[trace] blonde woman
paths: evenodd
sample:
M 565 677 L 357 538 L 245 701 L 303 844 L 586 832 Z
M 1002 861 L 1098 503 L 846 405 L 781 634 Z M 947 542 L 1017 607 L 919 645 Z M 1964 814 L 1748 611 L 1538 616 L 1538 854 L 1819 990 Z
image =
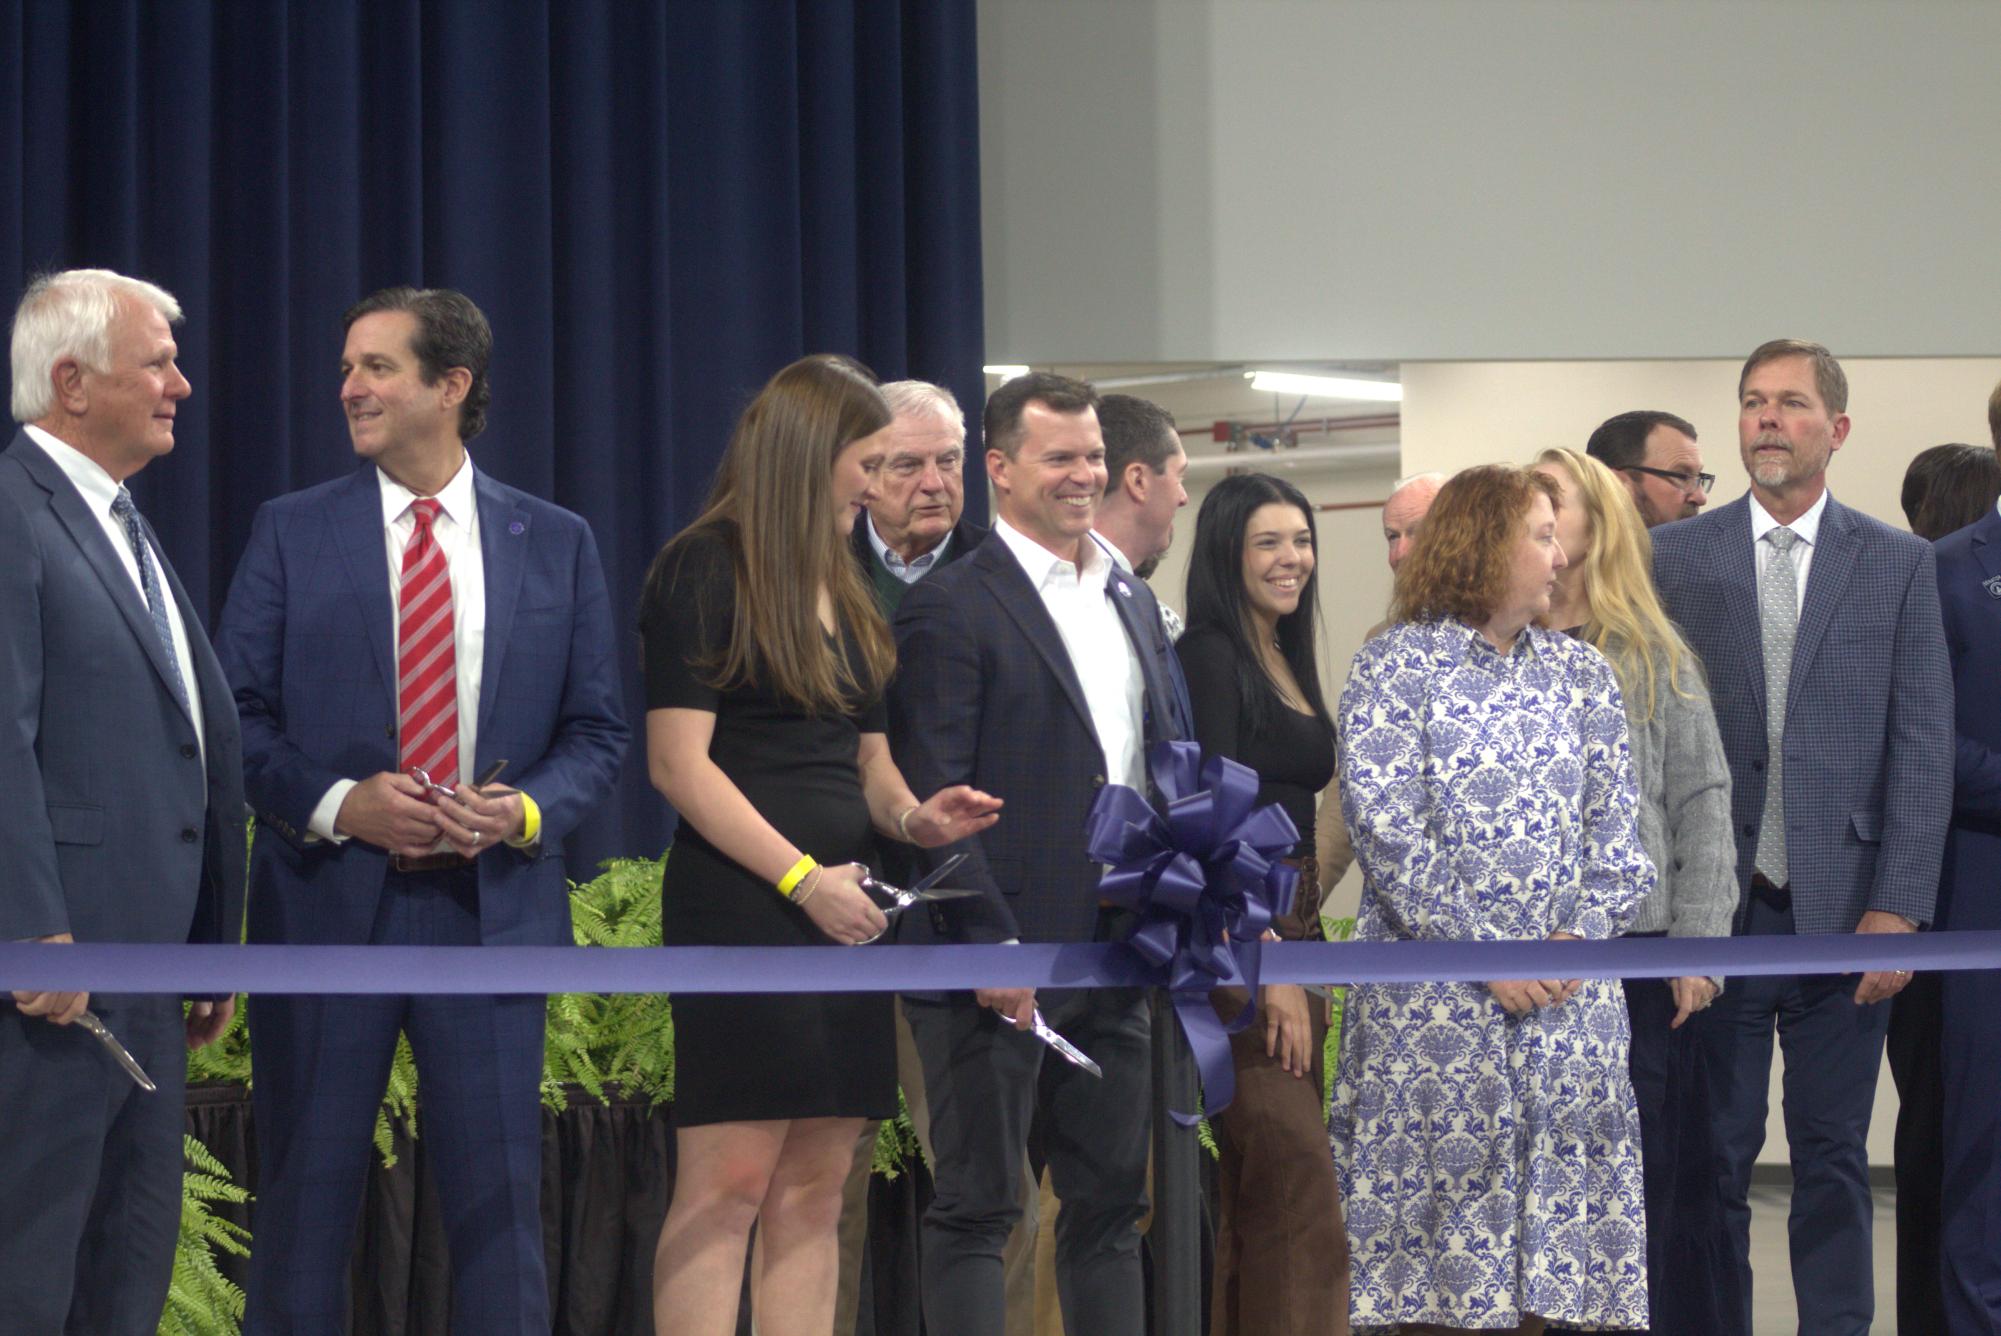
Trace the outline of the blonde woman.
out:
M 1639 791 L 1641 839 L 1659 875 L 1625 935 L 1724 936 L 1730 933 L 1737 902 L 1727 763 L 1697 658 L 1661 607 L 1651 580 L 1651 540 L 1626 486 L 1599 461 L 1568 449 L 1550 449 L 1532 467 L 1558 488 L 1557 538 L 1567 557 L 1545 624 L 1595 645 L 1613 665 L 1624 698 L 1633 768 Z M 1709 1134 L 1708 1080 L 1691 1022 L 1715 999 L 1719 978 L 1625 979 L 1631 1026 L 1631 1074 L 1641 1118 L 1652 1331 L 1683 1332 L 1725 1330 L 1724 1315 L 1740 1310 Z

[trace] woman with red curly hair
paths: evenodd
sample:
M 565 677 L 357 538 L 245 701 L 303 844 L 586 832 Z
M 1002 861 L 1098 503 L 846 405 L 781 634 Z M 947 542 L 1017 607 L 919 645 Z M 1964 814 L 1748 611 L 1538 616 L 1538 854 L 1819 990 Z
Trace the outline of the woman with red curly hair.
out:
M 1493 466 L 1465 470 L 1443 487 L 1397 577 L 1391 626 L 1358 653 L 1338 713 L 1343 808 L 1364 880 L 1357 936 L 1360 940 L 1602 940 L 1618 933 L 1654 886 L 1654 869 L 1641 844 L 1623 703 L 1611 664 L 1592 646 L 1540 626 L 1565 557 L 1555 537 L 1555 485 L 1527 469 Z M 1351 1241 L 1353 1329 L 1542 1333 L 1546 1323 L 1601 1329 L 1642 1329 L 1648 1322 L 1641 1168 L 1625 1003 L 1616 980 L 1544 978 L 1484 982 L 1356 985 L 1349 992 L 1330 1129 Z

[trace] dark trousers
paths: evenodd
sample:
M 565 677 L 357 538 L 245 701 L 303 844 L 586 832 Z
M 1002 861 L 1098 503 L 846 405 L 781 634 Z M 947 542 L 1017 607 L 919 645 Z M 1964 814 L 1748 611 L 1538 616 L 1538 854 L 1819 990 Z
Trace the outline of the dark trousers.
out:
M 1003 1250 L 1021 1210 L 1021 1167 L 1031 1120 L 1037 1116 L 1052 1183 L 1061 1205 L 1055 1228 L 1057 1282 L 1066 1331 L 1094 1336 L 1142 1336 L 1145 1311 L 1137 1225 L 1147 1208 L 1146 1175 L 1151 1120 L 1150 1027 L 1146 995 L 1135 988 L 1046 992 L 1037 997 L 1046 1021 L 1102 1066 L 1102 1080 L 1077 1068 L 963 993 L 938 1000 L 905 999 L 905 1010 L 921 1063 L 930 1110 L 935 1194 L 921 1228 L 922 1307 L 927 1330 L 957 1336 L 1001 1336 L 1005 1329 Z
M 1788 1231 L 1799 1331 L 1814 1336 L 1868 1336 L 1873 1316 L 1872 1200 L 1868 1178 L 1866 1139 L 1890 1011 L 1887 1005 L 1856 1006 L 1854 976 L 1761 976 L 1730 979 L 1702 1031 L 1714 1084 L 1719 1178 L 1741 1291 L 1741 1307 L 1722 1331 L 1751 1336 L 1752 1279 L 1749 1260 L 1751 1170 L 1765 1138 L 1774 1031 L 1783 1053 L 1783 1111 L 1794 1179 Z M 1747 934 L 1782 935 L 1794 932 L 1790 898 L 1782 891 L 1759 890 L 1751 896 Z
M 1217 1143 L 1217 1223 L 1210 1336 L 1345 1336 L 1348 1332 L 1349 1249 L 1322 1105 L 1325 1004 L 1309 996 L 1312 1017 L 1312 1070 L 1306 1079 L 1287 1073 L 1276 1058 L 1268 1055 L 1262 1016 L 1230 1040 L 1237 1085 L 1234 1102 L 1211 1119 Z M 1227 1022 L 1243 1010 L 1244 990 L 1229 989 L 1215 992 L 1218 1014 Z
M 452 1267 L 452 1331 L 459 1336 L 546 1336 L 550 1327 L 539 1201 L 541 1170 L 539 1086 L 546 1000 L 539 997 L 409 996 L 353 997 L 259 996 L 250 1009 L 259 1167 L 248 1290 L 247 1336 L 334 1336 L 347 1330 L 347 1278 L 377 1109 L 383 1096 L 400 1029 L 410 1040 L 419 1072 L 420 1132 L 432 1154 Z M 376 944 L 477 945 L 479 940 L 477 891 L 470 872 L 389 874 L 372 938 Z
M 0 1336 L 154 1336 L 166 1300 L 180 1221 L 186 1052 L 180 1000 L 176 998 L 92 996 L 92 1008 L 158 1085 L 156 1093 L 145 1093 L 81 1025 L 60 1026 L 19 1013 L 9 996 L 0 994 L 0 1221 Z
M 1952 971 L 1942 975 L 1940 1048 L 1943 1096 L 1942 1287 L 1946 1330 L 1953 1336 L 1993 1336 L 2001 1331 L 2001 971 Z
M 1902 1336 L 1928 1336 L 1948 1330 L 1941 1290 L 1941 1200 L 1944 1159 L 1943 1103 L 1944 1099 L 1941 1046 L 1942 995 L 1940 974 L 1918 973 L 1892 1001 L 1886 1049 L 1899 1100 L 1894 1143 L 1897 1325 Z

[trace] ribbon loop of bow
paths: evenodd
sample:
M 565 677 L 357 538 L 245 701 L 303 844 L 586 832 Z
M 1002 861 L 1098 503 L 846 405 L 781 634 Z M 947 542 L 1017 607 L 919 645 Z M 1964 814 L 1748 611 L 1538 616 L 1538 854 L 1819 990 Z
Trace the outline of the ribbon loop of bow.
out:
M 1257 808 L 1258 773 L 1228 757 L 1203 757 L 1199 745 L 1189 740 L 1156 744 L 1149 754 L 1150 771 L 1167 807 L 1164 814 L 1131 788 L 1111 784 L 1102 789 L 1086 822 L 1087 852 L 1108 867 L 1099 887 L 1104 899 L 1136 912 L 1140 922 L 1129 940 L 1169 991 L 1177 1017 L 1195 1055 L 1209 1114 L 1223 1110 L 1234 1097 L 1234 1072 L 1227 1040 L 1256 1019 L 1261 939 L 1273 920 L 1290 910 L 1297 885 L 1298 869 L 1278 861 L 1291 853 L 1300 838 L 1295 824 L 1277 803 Z M 1230 1025 L 1221 1021 L 1208 996 L 1213 987 L 1237 984 L 1247 988 L 1248 1003 Z M 1202 1115 L 1172 1113 L 1185 1127 Z

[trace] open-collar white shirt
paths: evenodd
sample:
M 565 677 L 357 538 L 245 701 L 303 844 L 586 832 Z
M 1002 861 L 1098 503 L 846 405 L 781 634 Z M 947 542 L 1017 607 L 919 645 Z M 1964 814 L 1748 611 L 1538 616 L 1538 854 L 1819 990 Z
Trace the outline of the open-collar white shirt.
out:
M 1057 629 L 1081 688 L 1092 724 L 1105 756 L 1105 779 L 1144 791 L 1145 777 L 1143 753 L 1144 681 L 1136 651 L 1107 593 L 1113 560 L 1091 535 L 1081 541 L 1083 565 L 1056 555 L 1000 518 L 993 527 L 1036 590 Z

